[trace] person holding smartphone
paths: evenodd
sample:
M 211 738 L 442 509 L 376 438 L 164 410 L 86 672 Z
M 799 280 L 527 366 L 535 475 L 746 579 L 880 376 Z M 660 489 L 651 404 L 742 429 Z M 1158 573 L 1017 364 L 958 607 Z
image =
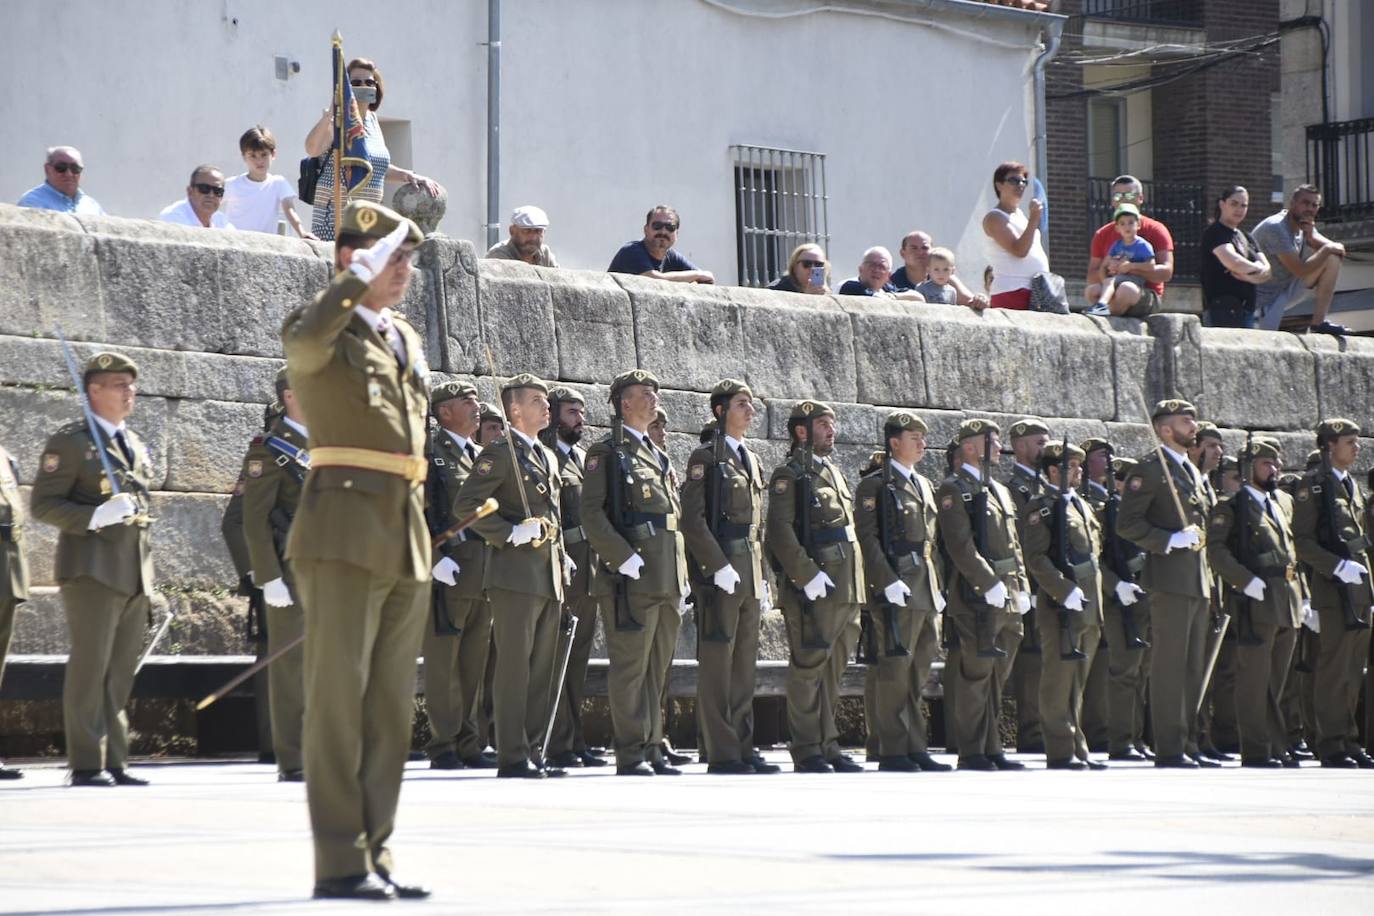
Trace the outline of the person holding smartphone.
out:
M 829 265 L 825 252 L 819 245 L 812 243 L 805 243 L 796 247 L 790 255 L 786 274 L 769 284 L 767 289 L 808 294 L 824 294 L 828 292 L 830 280 Z

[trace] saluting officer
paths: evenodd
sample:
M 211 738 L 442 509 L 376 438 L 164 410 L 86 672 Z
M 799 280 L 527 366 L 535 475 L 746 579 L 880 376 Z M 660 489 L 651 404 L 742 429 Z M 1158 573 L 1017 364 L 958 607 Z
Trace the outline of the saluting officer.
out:
M 1311 567 L 1312 606 L 1316 612 L 1315 629 L 1318 648 L 1312 682 L 1318 754 L 1323 766 L 1374 768 L 1374 760 L 1359 746 L 1356 710 L 1362 683 L 1362 669 L 1369 654 L 1371 612 L 1374 608 L 1374 594 L 1371 590 L 1371 533 L 1367 528 L 1366 500 L 1351 470 L 1360 452 L 1358 424 L 1346 419 L 1324 419 L 1317 427 L 1317 446 L 1325 454 L 1318 466 L 1306 474 L 1296 488 L 1293 527 L 1298 557 Z
M 309 468 L 308 430 L 284 366 L 276 377 L 277 401 L 285 408 L 265 432 L 252 440 L 242 468 L 242 527 L 254 585 L 262 591 L 266 610 L 267 650 L 270 655 L 304 633 L 304 613 L 296 598 L 294 577 L 284 554 L 288 534 L 299 503 L 302 485 Z M 296 647 L 272 663 L 267 670 L 272 742 L 280 782 L 303 780 L 302 733 L 304 710 L 303 647 Z
M 897 411 L 887 416 L 883 430 L 887 454 L 879 453 L 880 467 L 862 479 L 855 494 L 858 501 L 857 527 L 867 582 L 877 616 L 871 621 L 877 647 L 870 732 L 877 732 L 879 770 L 902 772 L 951 770 L 930 756 L 922 691 L 940 644 L 938 614 L 945 608 L 939 563 L 936 557 L 936 503 L 933 485 L 914 469 L 925 454 L 928 426 L 910 411 Z
M 1291 525 L 1293 499 L 1277 489 L 1280 453 L 1276 442 L 1255 438 L 1245 457 L 1250 472 L 1242 490 L 1225 497 L 1211 510 L 1207 554 L 1213 570 L 1237 593 L 1232 604 L 1239 617 L 1231 626 L 1238 631 L 1236 654 L 1236 698 L 1242 766 L 1272 768 L 1289 764 L 1287 731 L 1280 702 L 1303 613 L 1303 597 L 1298 579 L 1296 550 Z M 1243 551 L 1240 528 L 1246 526 Z
M 797 773 L 862 772 L 863 766 L 841 752 L 835 720 L 840 675 L 857 640 L 859 609 L 867 588 L 855 528 L 852 496 L 840 470 L 828 457 L 833 453 L 837 416 L 832 408 L 820 401 L 804 400 L 794 406 L 787 422 L 791 445 L 787 462 L 773 470 L 766 528 L 766 549 L 781 573 L 781 607 L 791 648 L 786 687 L 787 712 L 791 735 L 791 754 Z
M 477 726 L 477 706 L 491 641 L 492 613 L 484 588 L 486 546 L 479 532 L 470 528 L 440 543 L 432 570 L 432 618 L 423 638 L 426 706 L 432 737 L 426 750 L 433 769 L 496 768 L 497 760 L 483 753 L 486 741 Z M 478 433 L 480 411 L 477 389 L 468 382 L 451 381 L 435 387 L 430 394 L 431 411 L 438 423 L 426 449 L 430 466 L 426 484 L 430 538 L 447 531 L 456 522 L 454 507 L 461 487 L 471 473 L 481 447 L 472 438 Z
M 153 572 L 149 535 L 150 459 L 142 440 L 124 423 L 136 404 L 138 366 L 122 354 L 102 351 L 86 362 L 82 382 L 97 431 L 81 420 L 62 427 L 46 443 L 31 496 L 31 510 L 35 519 L 59 527 L 55 571 L 66 614 L 71 647 L 63 687 L 64 721 L 72 786 L 146 785 L 145 781 L 127 772 L 128 741 L 126 707 L 150 612 Z M 109 459 L 115 483 L 104 473 L 98 449 Z
M 606 765 L 606 761 L 592 752 L 586 742 L 582 720 L 582 708 L 586 694 L 586 679 L 599 605 L 595 587 L 603 572 L 581 524 L 581 495 L 585 471 L 586 451 L 579 444 L 583 436 L 586 408 L 584 396 L 574 388 L 560 385 L 550 389 L 550 423 L 540 438 L 554 450 L 558 460 L 560 481 L 560 510 L 564 548 L 575 565 L 575 570 L 564 590 L 564 617 L 575 615 L 578 621 L 559 705 L 548 745 L 549 763 L 559 767 L 597 767 Z
M 710 439 L 690 455 L 682 491 L 684 539 L 701 583 L 696 598 L 698 653 L 697 713 L 710 774 L 776 773 L 781 769 L 755 752 L 753 704 L 762 598 L 765 592 L 762 533 L 765 486 L 759 456 L 746 447 L 745 438 L 756 414 L 752 392 L 745 383 L 727 378 L 713 386 L 709 402 L 714 419 Z
M 1037 589 L 1037 621 L 1042 649 L 1040 704 L 1047 768 L 1068 770 L 1101 769 L 1106 765 L 1090 759 L 1088 741 L 1082 725 L 1084 689 L 1100 641 L 1103 618 L 1099 565 L 1100 539 L 1096 517 L 1091 507 L 1077 494 L 1085 453 L 1073 444 L 1050 443 L 1042 450 L 1039 465 L 1045 477 L 1044 487 L 1023 507 L 1019 527 L 1026 566 Z M 1068 451 L 1066 480 L 1063 472 L 1065 447 Z
M 429 896 L 426 888 L 397 881 L 389 845 L 411 733 L 416 661 L 425 624 L 431 554 L 424 516 L 425 445 L 428 380 L 422 338 L 393 308 L 401 301 L 411 280 L 413 251 L 423 237 L 415 223 L 376 203 L 354 201 L 343 211 L 335 244 L 336 277 L 313 301 L 289 313 L 281 332 L 290 381 L 310 430 L 311 464 L 285 553 L 305 612 L 305 665 L 306 705 L 303 742 L 307 793 L 315 848 L 315 897 L 375 899 Z
M 954 626 L 960 649 L 955 671 L 947 673 L 946 682 L 955 692 L 957 718 L 954 724 L 960 770 L 1023 770 L 1025 765 L 1004 755 L 998 728 L 1003 689 L 998 664 L 1010 658 L 1022 636 L 1021 615 L 1030 610 L 1027 580 L 1018 536 L 1015 506 L 1008 489 L 981 469 L 997 462 L 1000 450 L 1000 428 L 989 419 L 968 419 L 959 425 L 954 473 L 943 481 L 937 494 L 940 539 L 953 567 L 948 587 L 948 622 Z
M 1023 636 L 1014 657 L 999 662 L 999 670 L 1009 671 L 1010 682 L 1004 679 L 1003 688 L 1010 687 L 1017 711 L 1017 748 L 1019 752 L 1036 753 L 1044 751 L 1039 704 L 1039 685 L 1042 667 L 1040 636 L 1036 623 L 1035 599 L 1032 595 L 1032 608 L 1023 618 Z M 1040 457 L 1049 440 L 1049 429 L 1042 419 L 1028 416 L 1012 424 L 1008 430 L 1014 462 L 1006 484 L 1019 515 L 1031 499 L 1038 495 L 1043 486 L 1043 477 L 1039 470 Z
M 1152 412 L 1152 424 L 1161 446 L 1141 458 L 1128 475 L 1118 520 L 1118 533 L 1148 552 L 1140 584 L 1151 593 L 1152 642 L 1149 689 L 1151 717 L 1157 767 L 1197 768 L 1197 713 L 1205 669 L 1206 638 L 1210 622 L 1209 605 L 1212 583 L 1203 540 L 1211 504 L 1205 483 L 1185 451 L 1194 444 L 1197 428 L 1196 409 L 1184 399 L 1161 400 Z
M 2 684 L 6 657 L 11 640 L 17 606 L 28 599 L 29 575 L 24 549 L 24 517 L 18 485 L 19 474 L 17 461 L 0 445 L 0 684 Z M 6 766 L 0 760 L 0 780 L 12 780 L 22 778 L 22 771 Z
M 616 419 L 611 433 L 588 450 L 581 504 L 583 527 L 593 550 L 610 573 L 599 587 L 605 591 L 604 606 L 610 615 L 605 631 L 610 666 L 608 687 L 618 774 L 640 776 L 680 774 L 663 756 L 661 690 L 674 649 L 661 631 L 676 632 L 682 599 L 687 590 L 685 546 L 680 530 L 681 507 L 668 456 L 648 439 L 648 426 L 654 421 L 659 395 L 659 380 L 648 370 L 636 369 L 618 374 L 609 388 Z

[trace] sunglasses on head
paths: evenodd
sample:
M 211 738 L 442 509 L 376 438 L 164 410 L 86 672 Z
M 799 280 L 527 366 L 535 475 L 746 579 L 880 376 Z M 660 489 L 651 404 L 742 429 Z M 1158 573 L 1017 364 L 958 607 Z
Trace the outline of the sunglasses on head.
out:
M 825 266 L 825 262 L 821 260 L 803 259 L 799 259 L 798 263 L 802 266 L 809 269 L 819 268 Z
M 354 87 L 361 87 L 365 86 L 370 87 L 374 87 L 377 85 L 375 80 L 370 78 L 366 78 L 364 79 L 351 79 L 350 84 Z
M 676 232 L 678 228 L 678 224 L 670 222 L 658 221 L 653 221 L 650 225 L 653 230 L 658 231 Z
M 212 194 L 217 197 L 223 197 L 226 189 L 222 186 L 219 186 L 206 183 L 195 183 L 193 186 L 196 191 L 202 194 Z
M 70 172 L 79 176 L 83 171 L 83 166 L 73 163 L 61 162 L 59 163 L 50 163 L 57 172 L 63 174 Z

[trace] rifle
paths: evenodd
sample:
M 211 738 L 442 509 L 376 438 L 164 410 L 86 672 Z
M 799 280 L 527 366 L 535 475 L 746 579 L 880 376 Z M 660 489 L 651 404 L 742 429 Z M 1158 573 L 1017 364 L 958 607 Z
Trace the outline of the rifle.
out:
M 814 501 L 814 420 L 808 415 L 803 422 L 806 436 L 801 455 L 802 471 L 797 480 L 794 497 L 794 529 L 799 542 L 807 555 L 811 556 L 815 546 L 811 524 L 811 508 Z M 829 649 L 829 643 L 818 635 L 814 600 L 807 598 L 803 590 L 798 589 L 800 600 L 800 617 L 799 626 L 801 647 L 809 649 Z M 808 621 L 810 625 L 811 637 L 806 636 Z
M 1246 570 L 1254 574 L 1248 564 L 1252 556 L 1251 539 L 1249 520 L 1251 500 L 1244 488 L 1250 483 L 1249 463 L 1254 431 L 1247 431 L 1246 445 L 1236 464 L 1242 488 L 1234 494 L 1231 501 L 1235 538 L 1235 550 L 1237 559 Z M 1239 590 L 1236 594 L 1239 602 L 1237 639 L 1240 645 L 1253 646 L 1260 645 L 1264 642 L 1255 631 L 1253 612 L 1253 598 Z
M 716 542 L 720 543 L 725 521 L 727 476 L 724 465 L 725 455 L 724 410 L 716 423 L 713 438 L 713 463 L 707 484 L 705 506 L 707 527 Z M 732 637 L 724 631 L 721 615 L 722 591 L 711 580 L 706 578 L 706 570 L 700 570 L 700 575 L 696 613 L 698 622 L 698 639 L 706 642 L 729 643 Z
M 432 467 L 426 479 L 427 498 L 425 509 L 426 522 L 431 538 L 447 530 L 451 523 L 452 507 L 441 467 Z M 453 624 L 447 610 L 445 590 L 446 586 L 434 581 L 431 585 L 431 610 L 433 630 L 436 636 L 459 636 L 462 629 Z M 430 433 L 429 450 L 431 465 L 438 464 L 439 437 L 446 434 L 441 426 L 436 425 Z M 433 545 L 439 551 L 447 537 Z
M 1335 477 L 1330 458 L 1330 440 L 1321 445 L 1322 510 L 1324 518 L 1316 533 L 1321 546 L 1345 560 L 1351 560 L 1351 548 L 1343 536 L 1337 516 L 1334 486 L 1339 483 Z M 1360 617 L 1351 593 L 1352 585 L 1332 576 L 1331 580 L 1340 598 L 1345 630 L 1349 632 L 1370 628 L 1371 624 Z
M 1021 654 L 1036 655 L 1042 655 L 1043 651 L 1036 619 L 1037 609 L 1033 606 L 1023 617 L 1023 628 L 1025 633 L 1020 649 Z M 1038 496 L 1042 491 L 1042 478 L 1037 468 L 1032 497 Z
M 1109 478 L 1108 494 L 1103 518 L 1104 540 L 1104 560 L 1119 580 L 1135 585 L 1137 573 L 1131 567 L 1132 560 L 1141 555 L 1139 549 L 1130 544 L 1130 549 L 1135 553 L 1135 557 L 1126 557 L 1127 550 L 1116 530 L 1121 498 L 1111 473 L 1113 450 L 1109 444 L 1107 451 Z M 1149 648 L 1151 644 L 1141 637 L 1133 606 L 1118 602 L 1127 649 L 1133 651 Z
M 1059 465 L 1059 494 L 1056 500 L 1055 529 L 1055 565 L 1072 583 L 1078 584 L 1077 568 L 1073 561 L 1069 539 L 1069 529 L 1068 516 L 1072 506 L 1073 490 L 1069 483 L 1069 447 L 1066 434 L 1063 440 Z M 1074 661 L 1085 659 L 1087 654 L 1078 649 L 1073 633 L 1072 619 L 1068 608 L 1061 604 L 1056 608 L 1059 627 L 1059 652 L 1061 660 Z
M 623 420 L 619 398 L 615 399 L 610 442 L 611 456 L 605 467 L 609 517 L 612 525 L 622 537 L 627 537 L 631 527 L 626 518 L 628 510 L 625 487 L 633 484 L 633 476 L 623 446 Z M 615 630 L 622 632 L 634 632 L 643 630 L 643 624 L 634 618 L 630 608 L 627 577 L 614 570 L 610 570 L 613 587 L 613 618 Z
M 993 433 L 989 428 L 984 434 L 984 448 L 980 463 L 980 475 L 979 488 L 968 503 L 975 549 L 979 555 L 985 557 L 988 549 L 988 476 Z M 977 648 L 976 653 L 979 658 L 1007 658 L 1007 652 L 996 645 L 990 626 L 989 614 L 991 609 L 982 596 L 975 593 L 965 580 L 965 597 L 974 612 Z
M 882 551 L 894 573 L 897 574 L 898 557 L 897 540 L 893 532 L 894 518 L 900 516 L 900 502 L 892 480 L 890 438 L 886 438 L 882 466 L 882 488 L 877 502 L 879 534 Z M 886 600 L 885 594 L 882 599 L 882 612 L 886 646 L 885 655 L 889 657 L 907 657 L 910 653 L 901 641 L 896 618 L 897 606 Z

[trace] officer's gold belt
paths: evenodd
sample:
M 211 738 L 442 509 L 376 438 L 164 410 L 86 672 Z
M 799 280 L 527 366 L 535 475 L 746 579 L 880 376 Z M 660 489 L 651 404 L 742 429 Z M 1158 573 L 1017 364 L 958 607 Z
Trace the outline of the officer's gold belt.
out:
M 376 471 L 400 477 L 408 481 L 423 482 L 426 478 L 429 463 L 420 456 L 352 447 L 332 446 L 320 446 L 310 450 L 312 468 L 329 467 L 348 467 Z

